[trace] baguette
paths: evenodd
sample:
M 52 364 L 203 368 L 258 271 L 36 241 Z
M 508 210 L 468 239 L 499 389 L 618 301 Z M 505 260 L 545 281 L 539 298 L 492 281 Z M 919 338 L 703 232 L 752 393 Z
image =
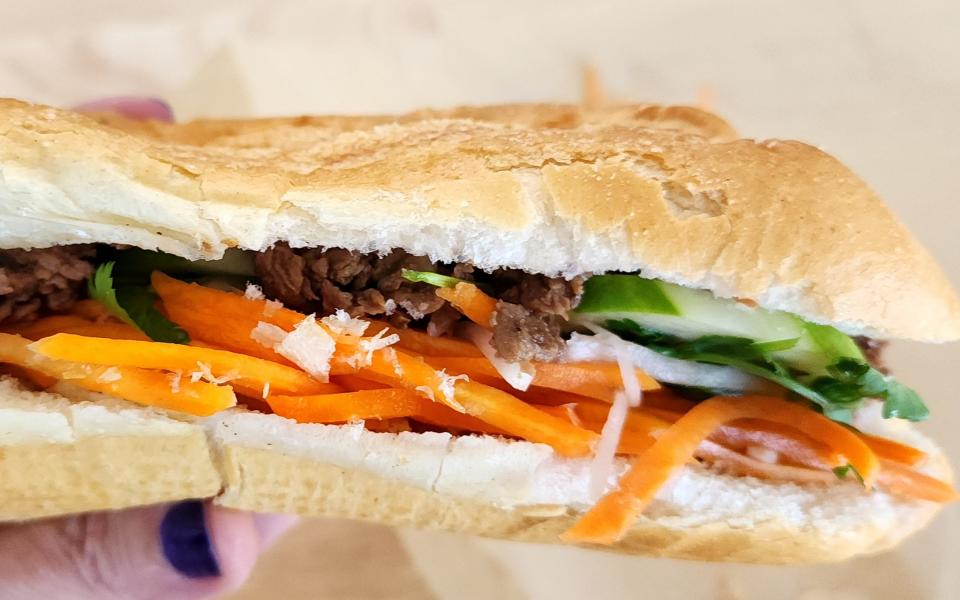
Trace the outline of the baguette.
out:
M 228 247 L 262 251 L 281 240 L 295 247 L 337 247 L 366 252 L 399 248 L 443 262 L 465 261 L 487 271 L 506 266 L 549 275 L 631 271 L 835 326 L 846 333 L 939 342 L 960 338 L 960 301 L 931 257 L 865 184 L 828 154 L 799 142 L 738 140 L 724 120 L 696 109 L 642 105 L 592 109 L 547 105 L 466 108 L 384 117 L 316 117 L 196 122 L 178 125 L 136 122 L 109 115 L 86 116 L 5 99 L 0 105 L 0 248 L 34 248 L 92 242 L 161 250 L 193 260 L 219 258 Z M 464 532 L 516 540 L 554 543 L 591 504 L 587 487 L 589 458 L 559 458 L 548 446 L 490 436 L 451 437 L 448 433 L 374 433 L 358 425 L 308 425 L 239 408 L 202 420 L 145 408 L 62 384 L 45 392 L 31 391 L 9 378 L 0 381 L 0 522 L 206 497 L 231 508 L 349 518 Z M 689 559 L 776 563 L 829 562 L 890 547 L 928 522 L 940 505 L 872 490 L 867 494 L 853 482 L 797 485 L 726 474 L 691 463 L 665 488 L 612 551 Z M 944 454 L 919 434 L 882 423 L 874 431 L 928 451 L 927 474 L 949 481 L 952 477 Z

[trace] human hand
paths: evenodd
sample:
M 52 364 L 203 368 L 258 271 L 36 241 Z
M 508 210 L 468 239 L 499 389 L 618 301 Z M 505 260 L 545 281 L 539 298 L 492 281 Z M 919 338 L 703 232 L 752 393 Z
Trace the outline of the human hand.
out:
M 148 599 L 159 598 L 195 599 L 210 598 L 237 588 L 247 579 L 260 553 L 296 521 L 296 517 L 281 515 L 261 515 L 218 507 L 199 501 L 188 501 L 175 504 L 87 514 L 21 524 L 0 525 L 0 600 L 29 599 Z M 75 109 L 90 112 L 114 112 L 130 118 L 173 121 L 170 106 L 161 100 L 138 98 L 110 98 L 78 105 Z

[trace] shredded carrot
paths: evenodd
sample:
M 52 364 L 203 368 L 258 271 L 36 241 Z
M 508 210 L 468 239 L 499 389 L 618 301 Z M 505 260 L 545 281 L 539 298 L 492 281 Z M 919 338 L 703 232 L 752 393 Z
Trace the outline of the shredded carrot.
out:
M 774 463 L 767 463 L 742 454 L 711 441 L 703 441 L 695 452 L 695 457 L 707 460 L 715 470 L 740 476 L 747 476 L 776 481 L 788 481 L 796 483 L 832 483 L 837 481 L 837 477 L 832 471 Z
M 420 393 L 405 389 L 381 388 L 374 389 L 368 388 L 347 393 L 304 397 L 286 396 L 268 396 L 268 402 L 275 413 L 302 422 L 331 423 L 367 419 L 384 419 L 406 417 L 443 428 L 490 434 L 504 434 L 504 432 L 473 417 L 455 411 L 445 406 L 425 399 Z M 337 381 L 346 386 L 370 384 L 366 380 L 349 376 L 340 376 Z
M 341 391 L 338 386 L 319 382 L 301 370 L 267 360 L 227 351 L 168 343 L 95 338 L 66 334 L 59 334 L 40 340 L 31 345 L 31 349 L 49 358 L 100 365 L 110 365 L 179 371 L 189 377 L 192 372 L 202 372 L 205 368 L 215 377 L 233 376 L 227 383 L 245 395 L 260 396 L 267 383 L 273 392 L 306 395 Z
M 153 272 L 152 284 L 170 318 L 188 332 L 191 337 L 233 351 L 295 367 L 292 362 L 254 340 L 249 336 L 260 321 L 277 326 L 289 332 L 307 316 L 283 307 L 273 307 L 264 300 L 249 299 L 242 295 L 188 283 L 171 278 L 159 272 Z M 317 322 L 335 339 L 338 348 L 337 352 L 343 356 L 352 356 L 356 350 L 356 346 L 363 338 L 336 334 Z
M 904 465 L 892 460 L 882 460 L 882 467 L 878 475 L 877 485 L 891 492 L 915 498 L 941 503 L 954 501 L 958 499 L 958 493 L 949 484 L 911 469 Z
M 638 411 L 629 411 L 627 415 L 617 450 L 618 454 L 634 455 L 641 453 L 650 447 L 656 439 L 656 435 L 670 427 L 670 423 Z M 606 420 L 610 405 L 585 402 L 560 406 L 537 406 L 540 410 L 569 421 L 574 424 L 600 434 Z
M 437 296 L 447 301 L 466 317 L 475 323 L 484 327 L 491 327 L 494 314 L 496 310 L 497 301 L 485 293 L 472 283 L 461 282 L 452 288 L 439 288 L 435 291 Z
M 178 411 L 200 416 L 208 416 L 236 405 L 236 396 L 230 387 L 201 382 L 193 382 L 184 377 L 175 383 L 171 375 L 157 371 L 128 367 L 102 366 L 48 359 L 30 350 L 31 342 L 25 338 L 8 334 L 0 334 L 0 361 L 36 370 L 46 375 L 89 390 L 108 394 L 140 404 Z
M 616 363 L 550 363 L 534 362 L 536 372 L 531 385 L 539 387 L 558 390 L 607 401 L 612 399 L 613 392 L 622 386 L 622 382 L 619 367 Z M 426 361 L 434 367 L 446 369 L 450 373 L 463 373 L 473 377 L 501 377 L 487 358 L 443 357 L 425 357 Z M 636 371 L 642 390 L 659 390 L 661 385 L 644 372 L 638 369 Z
M 109 321 L 121 322 L 99 301 L 91 299 L 85 299 L 77 302 L 70 308 L 73 314 L 89 320 L 98 322 Z
M 416 357 L 391 348 L 371 352 L 372 365 L 354 367 L 349 362 L 360 339 L 350 336 L 339 336 L 332 334 L 338 346 L 330 373 L 334 375 L 354 372 L 359 368 L 362 376 L 396 387 L 427 390 L 434 400 L 471 415 L 512 435 L 536 442 L 547 443 L 563 455 L 582 456 L 591 452 L 596 434 L 576 427 L 537 410 L 510 394 L 474 382 L 454 381 Z M 170 317 L 193 336 L 222 347 L 288 364 L 272 351 L 249 339 L 250 332 L 260 320 L 289 330 L 305 318 L 298 312 L 283 308 L 270 311 L 263 300 L 250 300 L 242 296 L 178 281 L 155 271 L 152 278 L 153 285 Z
M 344 374 L 331 377 L 331 382 L 342 387 L 347 391 L 360 391 L 389 388 L 390 385 L 366 379 L 358 375 L 348 374 Z
M 760 396 L 726 397 L 717 396 L 700 403 L 659 436 L 654 444 L 645 452 L 634 459 L 628 472 L 621 478 L 618 489 L 606 495 L 569 530 L 562 535 L 567 541 L 609 544 L 619 539 L 651 501 L 657 492 L 673 474 L 692 458 L 701 444 L 721 425 L 740 419 L 761 419 L 790 425 L 815 439 L 824 441 L 841 454 L 856 468 L 863 478 L 865 486 L 870 487 L 875 479 L 879 464 L 877 457 L 861 439 L 844 427 L 805 407 L 780 399 Z
M 801 433 L 791 426 L 759 420 L 742 419 L 721 426 L 710 436 L 710 440 L 736 451 L 745 452 L 749 446 L 758 446 L 780 453 L 780 459 L 787 464 L 818 469 L 831 469 L 842 464 L 842 459 L 832 448 Z
M 425 401 L 419 394 L 411 390 L 395 389 L 380 389 L 334 394 L 302 396 L 272 395 L 268 396 L 267 401 L 274 413 L 304 423 L 339 423 L 370 419 L 385 419 L 415 415 Z
M 530 441 L 550 444 L 559 454 L 567 456 L 583 456 L 589 454 L 597 437 L 595 433 L 579 428 L 539 410 L 506 392 L 472 381 L 453 381 L 419 358 L 397 351 L 388 354 L 383 349 L 373 353 L 372 364 L 360 370 L 363 377 L 378 377 L 398 387 L 427 390 L 434 400 L 479 419 L 505 432 Z M 452 397 L 447 396 L 452 391 Z
M 860 433 L 861 437 L 866 443 L 880 458 L 904 464 L 910 466 L 914 466 L 922 462 L 927 458 L 927 454 L 920 450 L 889 439 L 869 435 Z
M 387 327 L 387 334 L 396 334 L 400 338 L 395 346 L 418 355 L 430 356 L 483 357 L 482 353 L 470 342 L 447 336 L 432 336 L 422 332 L 407 328 L 403 329 L 394 328 L 384 321 L 374 320 L 368 320 L 371 324 L 369 330 L 376 331 Z
M 94 337 L 118 339 L 149 340 L 147 336 L 131 325 L 115 320 L 96 322 L 74 315 L 56 315 L 42 318 L 27 325 L 11 329 L 10 333 L 16 333 L 25 337 L 36 340 L 59 333 L 70 333 Z

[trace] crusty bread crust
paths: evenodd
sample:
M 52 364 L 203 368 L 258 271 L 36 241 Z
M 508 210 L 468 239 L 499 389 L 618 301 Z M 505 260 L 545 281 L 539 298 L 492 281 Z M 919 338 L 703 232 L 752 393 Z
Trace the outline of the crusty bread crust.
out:
M 0 523 L 96 510 L 115 509 L 189 498 L 210 498 L 223 507 L 355 519 L 539 543 L 560 543 L 559 536 L 584 508 L 582 504 L 516 504 L 527 498 L 538 498 L 538 468 L 552 472 L 552 482 L 571 470 L 571 462 L 554 457 L 547 447 L 478 437 L 486 463 L 448 461 L 441 467 L 424 448 L 443 452 L 444 446 L 420 439 L 410 445 L 393 434 L 373 434 L 355 426 L 302 426 L 275 416 L 237 412 L 202 422 L 180 422 L 171 415 L 79 391 L 70 395 L 81 402 L 70 403 L 56 394 L 27 391 L 11 380 L 0 380 Z M 864 492 L 850 482 L 824 486 L 796 486 L 721 475 L 692 466 L 669 485 L 619 544 L 601 549 L 624 553 L 702 560 L 785 564 L 830 562 L 890 547 L 928 522 L 940 507 L 932 503 L 899 499 L 878 491 Z M 948 479 L 950 472 L 937 454 L 932 473 Z M 54 415 L 71 414 L 66 438 Z M 505 490 L 499 503 L 491 498 L 490 489 Z M 913 431 L 913 442 L 937 452 Z M 532 469 L 529 456 L 539 457 L 539 466 Z M 440 490 L 444 476 L 454 481 Z M 564 489 L 547 487 L 554 497 Z M 353 446 L 341 443 L 350 437 L 357 441 Z M 33 441 L 22 436 L 29 429 Z
M 29 247 L 95 241 L 157 248 L 190 258 L 217 257 L 227 246 L 262 249 L 281 239 L 298 246 L 337 246 L 368 251 L 397 247 L 445 261 L 469 261 L 481 268 L 507 266 L 545 273 L 636 271 L 728 297 L 750 298 L 764 307 L 792 312 L 854 333 L 940 342 L 960 338 L 960 301 L 932 258 L 863 182 L 827 153 L 798 142 L 733 140 L 723 122 L 695 110 L 640 106 L 587 111 L 565 107 L 474 108 L 385 118 L 328 118 L 142 126 L 103 122 L 65 111 L 8 100 L 0 102 L 0 247 Z

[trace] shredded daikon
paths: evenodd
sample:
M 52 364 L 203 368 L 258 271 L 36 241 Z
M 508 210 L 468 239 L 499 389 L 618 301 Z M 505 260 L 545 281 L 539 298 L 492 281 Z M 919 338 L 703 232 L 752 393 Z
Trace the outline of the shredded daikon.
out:
M 320 322 L 334 333 L 339 335 L 362 336 L 366 330 L 370 323 L 360 319 L 352 317 L 343 309 L 339 309 L 333 314 L 322 318 Z
M 173 394 L 179 393 L 183 373 L 179 369 L 170 374 L 171 384 L 171 390 Z
M 745 453 L 752 458 L 765 463 L 772 464 L 777 464 L 779 457 L 779 453 L 775 450 L 772 449 L 754 445 L 750 445 L 746 447 Z
M 712 389 L 769 393 L 773 386 L 764 380 L 749 375 L 731 367 L 706 364 L 669 357 L 634 343 L 621 340 L 622 344 L 617 344 L 626 352 L 632 364 L 660 382 L 684 385 L 694 385 Z M 567 345 L 563 360 L 570 362 L 582 362 L 618 360 L 615 344 L 611 344 L 609 338 L 573 333 Z
M 595 454 L 591 462 L 590 475 L 590 497 L 597 501 L 605 492 L 610 482 L 610 477 L 614 472 L 616 451 L 618 447 L 625 423 L 629 405 L 626 393 L 618 391 L 614 395 L 614 400 L 608 412 L 607 418 L 601 431 L 601 437 L 597 444 Z
M 397 305 L 394 299 L 391 298 L 386 300 L 384 304 L 385 316 L 392 316 L 397 309 Z
M 455 386 L 457 381 L 470 381 L 469 377 L 465 374 L 455 375 L 449 375 L 445 373 L 445 370 L 441 370 L 437 373 L 441 380 L 437 387 L 443 396 L 446 404 L 459 411 L 464 413 L 464 408 L 455 399 Z
M 492 344 L 492 332 L 476 324 L 470 323 L 462 326 L 463 334 L 467 336 L 489 361 L 505 381 L 512 387 L 520 391 L 526 391 L 532 383 L 535 376 L 536 370 L 532 363 L 528 361 L 520 362 L 510 362 L 499 356 Z M 636 384 L 639 390 L 639 383 Z
M 561 405 L 561 409 L 562 407 L 566 413 L 568 418 L 572 424 L 578 427 L 583 427 L 582 421 L 579 417 L 576 412 L 576 404 L 570 403 Z
M 108 383 L 117 381 L 122 379 L 122 375 L 120 371 L 117 367 L 113 366 L 102 371 L 97 378 L 97 381 L 103 383 Z
M 286 336 L 287 332 L 281 328 L 275 325 L 261 321 L 257 323 L 256 327 L 251 331 L 250 338 L 263 346 L 274 350 L 283 340 Z
M 223 384 L 238 378 L 239 374 L 236 370 L 232 370 L 225 374 L 219 377 L 214 375 L 209 365 L 201 361 L 197 361 L 197 366 L 198 370 L 191 373 L 191 382 L 195 383 L 202 380 L 218 385 Z
M 251 338 L 263 345 L 274 350 L 303 369 L 315 378 L 324 382 L 328 381 L 331 360 L 336 348 L 335 340 L 316 322 L 315 317 L 311 314 L 298 323 L 292 332 L 287 333 L 283 329 L 268 323 L 259 322 L 251 332 Z
M 249 300 L 263 300 L 265 297 L 261 287 L 252 283 L 248 283 L 245 289 L 244 297 Z
M 266 300 L 263 310 L 263 315 L 268 318 L 272 316 L 284 306 L 281 302 L 273 300 Z
M 358 343 L 358 348 L 354 355 L 346 359 L 350 366 L 357 368 L 361 368 L 370 365 L 372 361 L 374 352 L 385 348 L 399 341 L 399 334 L 383 335 L 389 330 L 384 328 L 371 338 L 365 339 Z
M 435 396 L 433 391 L 430 387 L 426 386 L 418 386 L 414 389 L 421 393 L 430 400 L 435 402 Z
M 393 367 L 395 375 L 400 378 L 404 377 L 404 372 L 398 358 L 396 350 L 392 348 L 384 348 L 384 356 Z
M 264 385 L 262 389 L 262 398 L 265 399 L 268 397 L 270 390 L 270 382 L 268 381 L 264 383 Z

